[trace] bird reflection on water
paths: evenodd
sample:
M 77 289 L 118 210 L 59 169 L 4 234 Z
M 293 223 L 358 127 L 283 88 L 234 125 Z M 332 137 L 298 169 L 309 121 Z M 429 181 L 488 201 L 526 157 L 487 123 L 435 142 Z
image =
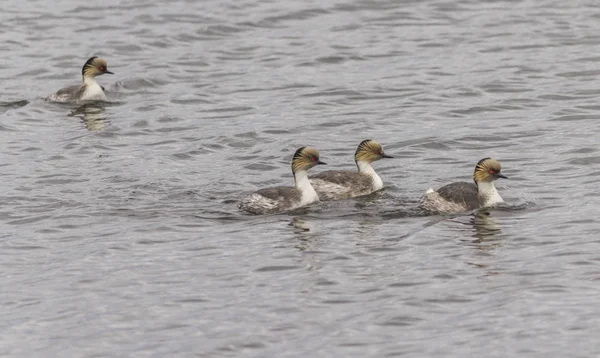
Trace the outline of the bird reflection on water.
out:
M 71 110 L 68 116 L 80 118 L 82 122 L 89 131 L 99 131 L 104 129 L 106 125 L 110 123 L 107 117 L 106 110 L 105 111 L 106 104 L 102 102 L 89 102 L 91 103 L 86 103 Z
M 478 240 L 473 241 L 480 243 L 486 241 L 495 240 L 497 234 L 501 233 L 501 228 L 499 219 L 491 216 L 489 211 L 481 211 L 476 213 L 470 220 L 470 223 L 474 226 L 475 232 L 473 236 Z
M 318 238 L 316 234 L 312 231 L 314 227 L 313 223 L 309 221 L 305 218 L 297 217 L 293 217 L 289 224 L 294 230 L 294 235 L 298 242 L 297 246 L 295 247 L 301 251 L 311 251 L 316 249 L 318 242 Z

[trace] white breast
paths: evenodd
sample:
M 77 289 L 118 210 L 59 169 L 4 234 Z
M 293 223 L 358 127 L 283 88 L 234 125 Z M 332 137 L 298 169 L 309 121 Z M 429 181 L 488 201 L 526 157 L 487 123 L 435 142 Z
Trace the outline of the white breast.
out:
M 372 177 L 373 185 L 373 191 L 377 191 L 383 188 L 383 182 L 382 180 L 375 171 L 370 164 L 370 163 L 362 161 L 358 161 L 357 164 L 360 173 L 362 173 L 368 175 Z
M 106 101 L 108 99 L 107 98 L 103 90 L 100 85 L 98 85 L 94 80 L 94 83 L 90 84 L 87 85 L 85 90 L 80 99 L 81 100 L 102 100 Z
M 383 188 L 383 183 L 382 179 L 378 176 L 378 174 L 373 171 L 373 176 L 372 174 L 373 182 L 373 190 L 376 191 L 377 191 Z
M 295 178 L 295 184 L 296 188 L 300 190 L 302 194 L 300 206 L 303 206 L 319 201 L 318 195 L 310 183 L 308 179 L 307 172 L 303 170 L 298 171 L 294 174 Z
M 496 205 L 504 202 L 495 187 L 493 182 L 478 182 L 478 190 L 480 197 L 484 199 L 483 203 L 481 203 L 481 207 L 488 207 Z

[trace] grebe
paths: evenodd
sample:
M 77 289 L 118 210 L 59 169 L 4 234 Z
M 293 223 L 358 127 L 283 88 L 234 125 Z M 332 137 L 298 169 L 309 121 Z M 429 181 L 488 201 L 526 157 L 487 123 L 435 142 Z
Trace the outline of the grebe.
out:
M 479 161 L 474 169 L 473 179 L 475 183 L 457 182 L 446 185 L 437 190 L 429 189 L 423 197 L 419 206 L 424 211 L 429 213 L 440 214 L 458 213 L 486 207 L 491 207 L 503 202 L 494 185 L 493 181 L 499 178 L 508 178 L 501 174 L 501 166 L 499 162 L 490 158 L 484 158 Z
M 92 57 L 87 60 L 82 69 L 83 84 L 64 88 L 46 98 L 47 101 L 58 102 L 65 102 L 86 101 L 97 100 L 106 101 L 107 99 L 103 88 L 96 82 L 95 77 L 104 74 L 114 74 L 107 69 L 107 63 L 104 59 L 96 57 Z
M 292 210 L 319 201 L 319 197 L 309 182 L 307 174 L 307 170 L 319 164 L 327 164 L 319 160 L 319 154 L 316 149 L 309 147 L 301 147 L 295 153 L 292 160 L 291 166 L 294 177 L 295 183 L 294 187 L 272 187 L 259 190 L 241 200 L 239 204 L 239 208 L 245 211 L 255 214 L 269 214 Z
M 378 142 L 371 140 L 364 140 L 359 144 L 355 153 L 355 161 L 358 171 L 340 170 L 334 170 L 322 172 L 312 176 L 310 180 L 321 200 L 336 200 L 366 195 L 379 190 L 383 188 L 383 182 L 371 165 L 372 162 L 385 158 L 394 158 L 385 154 L 381 146 Z

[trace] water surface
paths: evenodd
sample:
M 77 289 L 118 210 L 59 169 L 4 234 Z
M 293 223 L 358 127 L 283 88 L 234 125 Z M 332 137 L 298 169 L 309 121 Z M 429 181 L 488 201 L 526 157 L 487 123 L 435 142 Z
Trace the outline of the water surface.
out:
M 0 167 L 0 270 L 2 274 L 0 355 L 15 357 L 143 357 L 186 356 L 209 357 L 503 357 L 598 357 L 600 250 L 597 183 L 600 170 L 598 6 L 594 1 L 233 1 L 127 1 L 107 3 L 20 1 L 4 0 L 0 14 L 1 51 L 0 136 L 3 145 Z M 289 214 L 255 217 L 238 212 L 236 203 L 243 195 L 264 186 L 292 184 L 289 159 L 298 146 L 315 145 L 330 169 L 353 168 L 352 155 L 361 139 L 377 139 L 394 158 L 374 163 L 387 188 L 382 192 L 360 199 L 318 204 Z M 476 161 L 489 155 L 499 160 L 509 179 L 497 183 L 508 206 L 485 215 L 442 217 L 413 216 L 411 210 L 427 188 L 458 180 L 469 181 Z M 108 89 L 110 102 L 70 106 L 44 102 L 43 97 L 80 80 L 81 65 L 93 54 L 106 58 L 113 75 L 97 78 Z

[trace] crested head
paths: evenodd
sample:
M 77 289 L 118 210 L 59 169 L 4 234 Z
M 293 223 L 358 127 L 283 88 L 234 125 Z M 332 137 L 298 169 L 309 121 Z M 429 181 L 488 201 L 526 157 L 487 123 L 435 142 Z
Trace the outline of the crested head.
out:
M 326 164 L 320 161 L 318 152 L 315 148 L 309 147 L 300 147 L 295 153 L 292 160 L 292 172 L 295 173 L 298 171 L 304 170 L 305 171 L 319 164 Z
M 359 145 L 355 153 L 355 161 L 362 161 L 370 163 L 379 160 L 383 158 L 393 158 L 385 154 L 383 150 L 381 145 L 376 141 L 368 139 L 369 140 L 363 140 Z
M 104 59 L 96 57 L 92 57 L 87 60 L 82 69 L 82 73 L 83 77 L 93 77 L 101 75 L 106 73 L 113 74 L 112 72 L 108 71 L 107 63 Z
M 499 178 L 508 178 L 501 174 L 501 166 L 499 162 L 495 160 L 488 157 L 480 160 L 477 164 L 474 171 L 473 179 L 476 183 L 481 182 L 491 182 Z

